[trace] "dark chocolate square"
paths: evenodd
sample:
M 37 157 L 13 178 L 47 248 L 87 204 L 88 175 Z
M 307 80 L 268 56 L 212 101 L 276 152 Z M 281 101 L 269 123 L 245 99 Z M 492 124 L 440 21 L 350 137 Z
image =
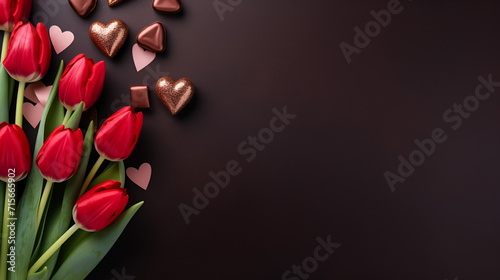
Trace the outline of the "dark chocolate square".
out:
M 137 86 L 132 86 L 130 87 L 131 97 L 131 105 L 133 108 L 142 109 L 150 109 L 150 105 L 148 93 L 148 89 L 147 85 L 135 85 Z

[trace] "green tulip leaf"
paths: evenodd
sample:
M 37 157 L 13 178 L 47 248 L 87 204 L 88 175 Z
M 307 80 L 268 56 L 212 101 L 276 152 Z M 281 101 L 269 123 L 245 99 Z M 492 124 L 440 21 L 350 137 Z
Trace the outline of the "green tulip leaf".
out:
M 30 266 L 54 243 L 64 234 L 69 227 L 72 217 L 72 209 L 77 200 L 81 185 L 84 179 L 93 145 L 94 126 L 92 121 L 87 130 L 84 141 L 84 145 L 82 155 L 78 169 L 74 176 L 66 182 L 61 184 L 55 185 L 53 191 L 53 201 L 62 201 L 62 203 L 51 203 L 48 212 L 43 238 L 31 259 Z M 44 265 L 47 269 L 47 275 L 50 276 L 55 268 L 59 252 L 59 249 L 46 261 Z M 34 275 L 41 273 L 37 271 Z
M 44 185 L 44 181 L 35 163 L 36 157 L 44 141 L 48 135 L 47 131 L 50 127 L 54 127 L 54 123 L 49 125 L 48 121 L 54 118 L 53 116 L 58 114 L 51 111 L 59 112 L 62 109 L 57 109 L 58 106 L 53 104 L 61 103 L 57 97 L 59 81 L 64 68 L 64 64 L 62 60 L 59 69 L 45 107 L 39 127 L 33 155 L 32 167 L 27 179 L 26 185 L 22 195 L 21 195 L 17 211 L 18 217 L 17 223 L 16 244 L 16 272 L 10 274 L 10 279 L 19 280 L 26 280 L 31 256 L 35 245 L 36 231 L 36 220 L 39 203 L 42 191 Z
M 85 136 L 84 145 L 79 167 L 77 171 L 73 177 L 69 180 L 68 180 L 64 189 L 64 194 L 61 206 L 61 210 L 60 225 L 61 235 L 68 229 L 72 216 L 72 210 L 78 198 L 78 195 L 86 173 L 89 161 L 90 155 L 92 151 L 93 147 L 94 133 L 94 125 L 92 120 L 88 127 L 87 132 Z
M 49 210 L 47 206 L 44 211 L 40 225 L 39 233 L 37 237 L 36 248 L 34 251 L 33 255 L 40 256 L 43 252 L 43 245 L 42 241 L 43 241 L 44 234 L 47 234 L 46 230 L 47 228 L 50 234 L 50 229 L 54 227 L 48 223 L 47 224 Z M 28 280 L 29 279 L 48 280 L 50 276 L 46 266 L 40 271 L 28 276 Z M 52 198 L 53 190 L 52 190 L 47 202 L 49 206 Z M 31 259 L 30 264 L 30 268 L 36 260 Z
M 110 180 L 121 181 L 121 185 L 122 189 L 125 185 L 125 166 L 122 160 L 117 162 L 111 162 L 100 175 L 93 180 L 89 186 L 87 190 L 88 190 L 94 187 L 103 182 Z
M 43 252 L 44 251 L 40 252 L 42 249 L 41 242 L 44 234 L 47 227 L 47 216 L 49 212 L 49 208 L 47 206 L 44 210 L 40 224 L 40 227 L 38 231 L 37 238 L 35 245 L 36 246 L 34 251 L 33 254 L 38 256 L 42 254 Z M 53 190 L 54 189 L 52 189 L 49 195 L 49 197 L 47 201 L 47 205 L 50 205 L 50 202 L 52 198 Z M 32 259 L 30 262 L 30 267 L 31 267 L 35 260 Z
M 10 101 L 12 97 L 13 83 L 13 79 L 9 75 L 2 64 L 0 64 L 0 123 L 4 121 L 9 123 L 9 113 Z
M 50 276 L 48 272 L 47 267 L 45 267 L 39 272 L 31 275 L 26 279 L 29 280 L 40 280 L 49 279 L 49 275 Z
M 83 100 L 72 114 L 65 126 L 65 127 L 70 128 L 74 131 L 79 127 L 81 117 L 83 110 Z
M 62 124 L 64 117 L 64 108 L 61 103 L 58 97 L 57 96 L 58 91 L 55 92 L 56 96 L 56 97 L 53 101 L 51 108 L 48 112 L 47 118 L 45 120 L 45 126 L 44 130 L 45 130 L 44 134 L 45 138 L 44 141 L 55 129 L 56 128 Z
M 92 233 L 83 232 L 81 229 L 71 238 L 63 246 L 59 261 L 60 265 L 51 280 L 82 280 L 95 268 L 108 252 L 117 240 L 133 216 L 143 204 L 143 202 L 139 202 L 122 213 L 119 218 L 106 228 L 104 230 Z
M 8 98 L 8 104 L 9 108 L 12 102 L 13 94 L 14 92 L 15 80 L 13 79 L 9 76 L 8 83 L 9 81 Z M 3 63 L 2 66 L 3 68 Z

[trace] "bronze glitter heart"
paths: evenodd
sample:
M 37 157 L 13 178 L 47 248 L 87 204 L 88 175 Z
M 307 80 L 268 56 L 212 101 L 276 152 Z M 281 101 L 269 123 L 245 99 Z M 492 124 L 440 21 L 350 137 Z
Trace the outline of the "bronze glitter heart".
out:
M 101 50 L 104 53 L 110 58 L 114 57 L 123 45 L 128 35 L 128 28 L 126 24 L 122 20 L 116 19 L 107 24 L 107 25 L 99 21 L 92 23 L 89 29 L 89 34 L 90 38 Z
M 175 115 L 187 105 L 192 98 L 194 93 L 194 85 L 190 80 L 186 78 L 182 78 L 175 82 L 169 77 L 162 77 L 157 81 L 155 89 L 158 96 L 164 105 L 168 108 L 172 115 Z
M 69 0 L 69 2 L 71 6 L 79 16 L 84 17 L 88 16 L 94 9 L 97 3 L 97 0 Z

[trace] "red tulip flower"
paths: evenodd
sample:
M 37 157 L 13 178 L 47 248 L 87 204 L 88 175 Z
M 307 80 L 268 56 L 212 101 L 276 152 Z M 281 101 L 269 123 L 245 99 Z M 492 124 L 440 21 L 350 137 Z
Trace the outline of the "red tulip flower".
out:
M 47 181 L 56 182 L 61 182 L 66 180 L 73 176 L 76 172 L 79 164 L 83 149 L 83 136 L 80 129 L 74 131 L 61 125 L 52 132 L 46 140 L 39 152 L 36 159 L 36 163 L 42 175 Z
M 61 245 L 80 229 L 91 232 L 101 230 L 105 228 L 118 218 L 125 208 L 128 201 L 128 196 L 125 189 L 120 187 L 121 183 L 113 180 L 109 180 L 98 185 L 90 190 L 78 199 L 73 209 L 73 217 L 75 224 L 70 228 L 48 249 L 38 259 L 31 267 L 28 272 L 28 275 L 32 275 L 39 270 L 42 265 L 59 249 Z
M 32 24 L 28 22 L 24 24 L 22 22 L 18 22 L 15 26 L 12 32 L 8 46 L 6 58 L 3 63 L 7 71 L 12 78 L 20 82 L 26 83 L 40 80 L 46 73 L 49 67 L 51 56 L 51 46 L 46 28 L 42 23 L 38 23 L 36 29 Z
M 86 58 L 84 54 L 80 54 L 73 59 L 67 66 L 64 71 L 60 80 L 59 87 L 59 98 L 64 107 L 69 110 L 75 110 L 78 106 L 80 102 L 84 101 L 84 111 L 91 107 L 96 102 L 100 95 L 103 87 L 105 75 L 105 64 L 103 60 L 95 64 L 92 58 Z
M 122 212 L 125 208 L 129 198 L 124 188 L 120 188 L 121 182 L 110 180 L 102 183 L 91 189 L 78 199 L 73 209 L 73 219 L 78 227 L 87 231 L 98 231 L 104 229 L 116 219 Z
M 26 22 L 28 20 L 31 10 L 32 0 L 0 0 L 0 30 L 6 31 L 8 32 L 12 31 L 16 23 L 20 21 Z
M 31 155 L 30 146 L 24 131 L 18 126 L 14 124 L 9 124 L 3 121 L 0 125 L 0 180 L 7 182 L 9 178 L 19 181 L 25 178 L 30 170 L 31 166 Z
M 108 118 L 96 134 L 95 141 L 95 146 L 100 156 L 111 161 L 118 161 L 127 158 L 133 150 L 137 142 L 143 123 L 143 117 L 142 112 L 135 113 L 133 107 L 128 106 L 121 109 Z

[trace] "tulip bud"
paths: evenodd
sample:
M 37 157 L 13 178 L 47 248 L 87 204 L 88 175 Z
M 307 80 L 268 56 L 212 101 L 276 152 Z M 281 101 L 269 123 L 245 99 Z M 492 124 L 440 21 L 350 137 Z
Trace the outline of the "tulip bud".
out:
M 39 152 L 36 159 L 36 163 L 43 177 L 47 180 L 53 182 L 61 182 L 66 180 L 73 176 L 76 172 L 79 164 L 83 149 L 83 136 L 80 129 L 74 131 L 61 125 L 54 130 L 47 138 Z
M 102 157 L 111 161 L 118 161 L 127 158 L 133 150 L 137 142 L 143 123 L 143 117 L 142 112 L 135 113 L 133 107 L 128 106 L 121 109 L 108 118 L 103 124 L 96 134 L 95 143 L 96 149 Z
M 104 229 L 118 217 L 125 208 L 128 201 L 128 196 L 125 189 L 120 187 L 121 183 L 117 181 L 109 180 L 98 185 L 87 192 L 77 201 L 73 209 L 73 218 L 77 226 L 82 229 L 88 231 L 98 231 Z
M 26 22 L 28 20 L 31 10 L 32 0 L 0 0 L 0 30 L 6 31 L 8 32 L 12 31 L 16 23 L 20 21 Z
M 19 181 L 25 178 L 30 170 L 31 166 L 31 156 L 30 145 L 24 132 L 18 125 L 1 122 L 0 127 L 0 180 L 7 182 L 9 178 Z
M 105 75 L 105 65 L 104 60 L 94 64 L 93 58 L 86 58 L 84 54 L 80 54 L 73 59 L 67 66 L 62 75 L 59 85 L 59 98 L 64 107 L 69 110 L 75 110 L 79 103 L 83 101 L 84 103 L 84 111 L 91 107 L 96 102 L 100 95 L 103 87 Z
M 6 70 L 13 79 L 25 83 L 38 81 L 45 75 L 49 67 L 51 56 L 51 46 L 46 28 L 42 23 L 38 23 L 36 29 L 32 24 L 28 22 L 24 24 L 19 21 L 15 26 L 12 32 L 8 46 L 6 57 L 3 63 Z

